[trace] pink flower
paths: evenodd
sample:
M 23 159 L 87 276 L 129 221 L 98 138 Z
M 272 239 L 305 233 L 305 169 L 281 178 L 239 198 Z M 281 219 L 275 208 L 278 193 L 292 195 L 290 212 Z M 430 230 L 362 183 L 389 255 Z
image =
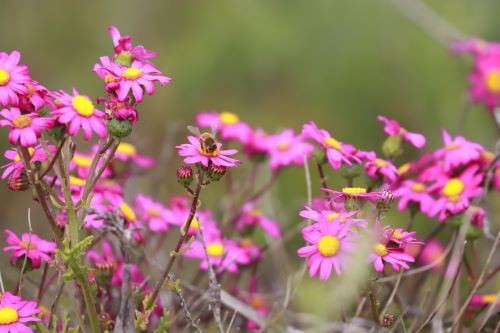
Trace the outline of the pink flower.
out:
M 429 189 L 431 191 L 436 191 L 439 196 L 440 196 L 435 203 L 432 216 L 439 213 L 438 219 L 442 221 L 451 215 L 457 214 L 463 212 L 469 207 L 471 199 L 481 194 L 482 190 L 481 184 L 484 176 L 482 173 L 477 173 L 478 169 L 478 166 L 472 166 L 465 170 L 457 177 L 450 177 L 446 175 L 442 175 Z
M 368 223 L 367 220 L 354 217 L 360 212 L 358 211 L 345 211 L 341 210 L 337 212 L 330 210 L 315 211 L 306 206 L 306 210 L 303 210 L 298 214 L 302 217 L 318 222 L 321 220 L 331 223 L 341 224 L 345 224 L 349 226 L 355 226 L 363 228 L 367 227 Z M 319 223 L 314 223 L 304 227 L 302 230 L 303 233 L 320 232 Z M 349 232 L 356 233 L 358 232 L 353 228 L 349 228 Z
M 188 232 L 189 235 L 198 235 L 200 225 L 204 226 L 203 227 L 205 237 L 208 237 L 209 234 L 213 234 L 220 237 L 221 233 L 217 226 L 217 222 L 213 219 L 211 210 L 198 210 L 190 225 Z M 171 200 L 170 206 L 167 210 L 166 219 L 168 223 L 181 227 L 183 226 L 189 216 L 190 208 L 185 200 L 187 198 L 183 197 L 181 198 L 183 199 L 175 198 Z
M 157 56 L 156 52 L 152 51 L 146 49 L 141 45 L 132 46 L 132 40 L 130 36 L 121 36 L 119 30 L 114 26 L 109 26 L 108 31 L 113 41 L 115 54 L 118 55 L 125 53 L 130 56 L 132 60 L 138 60 L 146 63 L 146 58 L 152 58 Z
M 5 169 L 2 175 L 2 179 L 4 179 L 11 175 L 19 176 L 24 169 L 24 164 L 16 149 L 10 149 L 4 152 L 4 157 L 7 159 L 13 161 L 0 167 Z M 32 163 L 33 162 L 43 162 L 48 160 L 47 156 L 45 151 L 41 145 L 34 148 L 28 148 L 28 152 L 30 153 Z M 48 149 L 50 153 L 54 154 L 57 148 L 53 145 L 48 145 Z
M 407 209 L 409 204 L 416 203 L 419 207 L 421 212 L 430 216 L 431 216 L 434 209 L 434 205 L 435 201 L 431 195 L 429 188 L 425 183 L 413 180 L 404 180 L 393 192 L 394 197 L 399 198 L 398 209 L 402 211 Z
M 278 224 L 274 221 L 270 219 L 263 215 L 262 211 L 261 211 L 255 207 L 255 203 L 246 203 L 242 209 L 241 215 L 236 222 L 236 226 L 237 230 L 241 231 L 246 227 L 252 227 L 258 225 L 269 235 L 274 238 L 279 238 L 281 234 L 280 228 Z
M 44 118 L 35 113 L 21 114 L 21 112 L 18 108 L 14 107 L 9 109 L 3 109 L 0 113 L 1 116 L 5 118 L 4 120 L 0 120 L 0 126 L 10 126 L 9 138 L 9 142 L 14 145 L 18 145 L 19 144 L 24 147 L 28 147 L 36 145 L 38 139 L 41 135 L 41 131 L 49 129 L 54 125 L 54 118 Z
M 101 111 L 96 109 L 88 96 L 80 95 L 78 91 L 73 88 L 73 96 L 70 95 L 62 91 L 54 92 L 53 95 L 62 106 L 59 108 L 53 111 L 53 114 L 58 116 L 58 120 L 59 122 L 68 126 L 68 133 L 72 136 L 76 136 L 81 128 L 84 133 L 84 139 L 89 140 L 94 131 L 100 138 L 106 138 L 107 132 L 104 120 L 104 113 Z
M 245 144 L 249 141 L 252 134 L 252 129 L 249 125 L 244 122 L 242 122 L 236 114 L 229 112 L 223 112 L 219 113 L 215 112 L 209 112 L 207 113 L 199 113 L 196 117 L 196 121 L 199 126 L 206 127 L 210 127 L 215 124 L 219 124 L 219 127 L 221 138 L 225 140 L 237 140 Z
M 118 84 L 115 89 L 116 94 L 119 101 L 126 101 L 131 90 L 135 100 L 135 102 L 142 102 L 144 90 L 151 96 L 155 91 L 154 82 L 159 82 L 162 86 L 170 82 L 171 78 L 165 76 L 151 64 L 134 61 L 129 68 L 116 64 L 112 64 L 106 67 L 95 66 L 94 69 L 97 72 L 108 71 L 111 76 Z
M 51 103 L 50 99 L 48 96 L 48 90 L 36 81 L 33 80 L 29 83 L 25 84 L 28 91 L 25 95 L 19 95 L 19 102 L 18 107 L 25 112 L 36 112 L 48 103 Z
M 28 89 L 25 85 L 31 82 L 28 72 L 28 67 L 24 65 L 18 65 L 20 58 L 20 53 L 17 51 L 13 51 L 10 55 L 4 52 L 0 52 L 0 103 L 5 107 L 10 104 L 17 106 L 19 99 L 18 95 L 23 95 L 28 93 Z
M 42 320 L 36 316 L 42 311 L 37 308 L 37 303 L 34 301 L 25 301 L 9 292 L 4 292 L 0 297 L 0 333 L 33 333 L 32 329 L 25 324 L 32 322 L 39 322 Z
M 325 130 L 318 128 L 314 122 L 311 121 L 303 126 L 302 134 L 306 137 L 312 139 L 320 145 L 325 150 L 327 159 L 334 170 L 339 169 L 342 163 L 351 166 L 353 161 L 360 163 L 361 161 L 355 154 L 356 150 L 353 146 L 342 143 L 331 136 L 330 133 Z
M 484 221 L 486 216 L 486 212 L 484 208 L 476 206 L 471 206 L 465 211 L 466 216 L 470 219 L 472 225 L 478 228 L 483 228 L 484 226 Z
M 169 211 L 160 203 L 155 201 L 151 198 L 141 194 L 139 194 L 134 201 L 134 206 L 137 207 L 138 214 L 143 222 L 147 222 L 149 227 L 152 232 L 167 232 L 169 228 L 168 217 L 169 219 Z
M 87 257 L 95 268 L 100 271 L 115 271 L 118 266 L 118 260 L 115 255 L 113 249 L 112 244 L 106 241 L 101 242 L 102 254 L 94 250 L 89 250 L 86 257 Z
M 225 150 L 221 150 L 222 143 L 216 143 L 216 148 L 213 152 L 205 151 L 201 146 L 200 139 L 193 136 L 188 136 L 189 144 L 184 144 L 176 146 L 179 150 L 178 155 L 185 157 L 183 161 L 187 164 L 194 164 L 201 163 L 203 166 L 208 167 L 210 162 L 218 166 L 222 165 L 228 167 L 233 167 L 241 162 L 237 160 L 227 156 L 232 155 L 237 154 L 237 150 L 233 149 Z
M 462 136 L 458 136 L 453 140 L 446 130 L 442 129 L 443 140 L 445 145 L 443 148 L 439 149 L 434 153 L 437 158 L 443 158 L 443 165 L 446 172 L 450 171 L 458 166 L 465 165 L 472 161 L 479 160 L 484 149 L 481 145 L 474 142 L 469 141 Z
M 433 270 L 438 271 L 440 267 L 444 264 L 445 253 L 445 249 L 443 245 L 437 240 L 432 239 L 426 244 L 424 246 L 419 256 L 419 261 L 425 265 L 434 264 Z
M 329 279 L 333 267 L 337 275 L 341 275 L 346 265 L 347 255 L 354 250 L 354 245 L 352 242 L 352 236 L 349 231 L 349 225 L 333 222 L 329 222 L 321 216 L 318 227 L 319 232 L 302 232 L 304 238 L 309 244 L 299 249 L 297 253 L 299 257 L 309 257 L 307 264 L 309 268 L 310 277 L 315 276 L 319 271 L 321 280 Z
M 490 293 L 492 294 L 475 294 L 473 295 L 469 304 L 470 307 L 477 308 L 485 307 L 491 304 L 495 304 L 497 308 L 498 307 L 500 306 L 500 299 L 497 299 L 497 295 L 494 293 Z
M 304 158 L 308 159 L 311 155 L 314 149 L 312 145 L 303 141 L 303 136 L 295 136 L 292 129 L 285 129 L 280 133 L 275 135 L 269 136 L 267 140 L 268 148 L 268 152 L 270 155 L 270 165 L 272 170 L 275 171 L 283 167 L 289 166 L 290 164 L 303 165 Z
M 421 148 L 425 145 L 426 141 L 425 137 L 421 134 L 409 132 L 405 129 L 401 127 L 399 123 L 395 120 L 391 120 L 383 116 L 379 115 L 377 119 L 384 124 L 384 131 L 387 135 L 391 136 L 395 136 L 399 135 L 403 140 L 408 142 L 417 148 Z
M 268 154 L 268 140 L 269 136 L 261 127 L 251 131 L 248 141 L 243 143 L 243 152 L 249 157 L 254 159 L 261 160 Z
M 407 232 L 402 228 L 395 228 L 390 226 L 386 226 L 383 231 L 383 235 L 386 242 L 392 242 L 399 245 L 400 247 L 404 247 L 409 244 L 424 244 L 415 238 L 416 232 Z
M 55 243 L 43 240 L 38 235 L 34 234 L 23 233 L 20 240 L 11 230 L 4 229 L 8 236 L 6 242 L 11 246 L 3 247 L 3 252 L 13 251 L 10 257 L 11 264 L 15 264 L 17 259 L 26 256 L 31 260 L 32 267 L 36 269 L 40 267 L 42 261 L 49 262 L 52 260 L 51 255 L 55 253 L 56 247 Z
M 331 197 L 334 202 L 340 201 L 344 201 L 347 199 L 365 199 L 369 201 L 374 202 L 378 199 L 382 199 L 383 197 L 382 192 L 367 192 L 367 188 L 357 187 L 346 187 L 339 191 L 333 190 L 326 188 L 321 188 L 321 190 L 331 194 Z
M 383 271 L 384 267 L 384 262 L 390 263 L 394 270 L 399 272 L 400 268 L 409 269 L 407 262 L 414 262 L 415 260 L 410 254 L 406 253 L 404 248 L 400 247 L 389 247 L 388 244 L 383 241 L 374 243 L 372 251 L 369 255 L 368 261 L 374 264 L 375 270 L 379 272 Z
M 379 178 L 379 176 L 383 176 L 389 183 L 395 182 L 399 177 L 398 172 L 395 166 L 390 161 L 378 158 L 374 158 L 367 162 L 365 166 L 366 173 L 370 178 L 375 179 Z
M 121 161 L 127 163 L 132 162 L 139 166 L 143 168 L 150 168 L 154 166 L 155 162 L 153 158 L 148 156 L 142 155 L 139 154 L 136 147 L 130 143 L 124 142 L 120 142 L 114 156 L 114 160 Z

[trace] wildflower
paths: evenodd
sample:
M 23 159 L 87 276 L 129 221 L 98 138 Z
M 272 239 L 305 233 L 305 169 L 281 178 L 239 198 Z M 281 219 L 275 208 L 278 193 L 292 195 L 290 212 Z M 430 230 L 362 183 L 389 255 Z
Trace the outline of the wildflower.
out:
M 119 30 L 114 26 L 109 26 L 108 31 L 112 39 L 114 46 L 114 50 L 117 58 L 122 60 L 121 63 L 127 59 L 129 63 L 133 60 L 145 62 L 147 58 L 152 58 L 157 56 L 156 52 L 145 49 L 144 46 L 140 45 L 132 46 L 132 40 L 130 36 L 121 36 Z
M 395 166 L 389 161 L 379 158 L 375 158 L 366 163 L 365 166 L 366 173 L 369 177 L 373 179 L 377 179 L 381 174 L 384 178 L 391 183 L 395 182 L 398 178 L 398 172 Z
M 241 231 L 246 227 L 252 227 L 258 225 L 269 235 L 274 238 L 279 238 L 281 234 L 279 226 L 276 222 L 270 219 L 263 215 L 262 211 L 255 207 L 255 203 L 247 203 L 243 206 L 241 214 L 236 223 L 236 228 Z
M 386 226 L 383 231 L 386 242 L 392 242 L 399 245 L 400 247 L 404 247 L 409 244 L 422 243 L 415 238 L 416 232 L 408 232 L 401 228 L 395 228 L 390 226 Z
M 431 190 L 430 192 L 429 187 L 426 183 L 413 180 L 404 180 L 393 192 L 394 196 L 399 199 L 398 205 L 398 209 L 402 211 L 407 209 L 409 204 L 413 203 L 417 204 L 421 212 L 430 216 L 431 216 L 434 209 L 434 205 L 435 201 L 431 195 Z
M 94 131 L 100 138 L 106 138 L 107 134 L 106 127 L 104 123 L 104 113 L 94 107 L 94 105 L 88 96 L 80 95 L 77 90 L 73 88 L 73 96 L 70 95 L 62 91 L 54 92 L 53 95 L 62 106 L 55 110 L 54 109 L 53 114 L 58 116 L 58 121 L 63 124 L 66 124 L 68 128 L 68 132 L 70 136 L 76 136 L 81 128 L 83 129 L 85 140 L 89 140 Z
M 229 157 L 229 155 L 233 155 L 237 153 L 237 150 L 233 149 L 225 150 L 221 150 L 222 143 L 216 143 L 217 148 L 212 152 L 205 151 L 202 147 L 199 139 L 193 136 L 188 136 L 189 143 L 176 146 L 179 150 L 178 155 L 185 157 L 183 161 L 187 164 L 194 164 L 201 163 L 203 166 L 208 167 L 210 162 L 216 165 L 220 165 L 228 167 L 232 167 L 236 166 L 240 162 L 237 160 Z
M 484 149 L 481 145 L 470 141 L 461 136 L 457 136 L 453 140 L 446 130 L 442 129 L 442 135 L 445 146 L 434 153 L 437 158 L 443 158 L 443 164 L 445 171 L 449 171 L 459 166 L 465 165 L 472 161 L 479 160 Z
M 188 166 L 184 165 L 179 168 L 178 169 L 176 173 L 177 179 L 180 184 L 184 186 L 188 186 L 192 183 L 193 179 L 193 170 Z
M 251 131 L 248 141 L 243 144 L 243 151 L 248 157 L 258 161 L 262 160 L 267 156 L 268 152 L 268 140 L 269 136 L 261 127 Z
M 309 272 L 310 276 L 315 276 L 319 270 L 321 280 L 325 280 L 329 278 L 333 267 L 337 275 L 341 275 L 345 267 L 348 253 L 354 251 L 354 245 L 352 242 L 352 236 L 349 232 L 349 225 L 338 223 L 328 223 L 325 218 L 321 218 L 318 226 L 319 232 L 306 232 L 302 234 L 304 238 L 309 244 L 299 249 L 297 253 L 299 257 L 309 257 L 307 264 L 309 268 Z
M 147 222 L 149 227 L 152 232 L 167 232 L 169 228 L 168 219 L 168 215 L 169 213 L 165 207 L 160 203 L 155 201 L 151 198 L 141 194 L 139 194 L 134 201 L 134 206 L 137 207 L 138 214 L 143 222 Z
M 155 165 L 154 159 L 148 156 L 141 155 L 137 152 L 137 148 L 133 145 L 129 143 L 125 142 L 120 142 L 118 146 L 114 156 L 114 160 L 125 162 L 125 163 L 132 162 L 143 168 L 150 168 Z
M 20 240 L 11 230 L 6 229 L 5 231 L 8 235 L 6 242 L 11 246 L 3 247 L 3 252 L 13 251 L 10 257 L 11 264 L 14 264 L 18 258 L 23 258 L 26 256 L 30 259 L 32 267 L 36 269 L 40 267 L 42 261 L 49 262 L 52 260 L 51 255 L 55 253 L 56 247 L 55 243 L 43 240 L 36 234 L 23 233 Z
M 497 295 L 493 293 L 491 294 L 476 294 L 472 295 L 472 297 L 470 301 L 469 306 L 475 308 L 479 308 L 487 306 L 491 304 L 495 304 L 500 307 L 500 299 L 497 299 Z
M 210 127 L 214 125 L 214 124 L 218 124 L 218 129 L 220 133 L 221 138 L 225 140 L 237 140 L 244 144 L 248 143 L 250 139 L 252 132 L 252 128 L 246 123 L 240 120 L 236 114 L 229 112 L 209 112 L 205 113 L 199 113 L 196 117 L 196 121 L 199 126 L 206 127 Z
M 399 272 L 400 268 L 409 269 L 407 262 L 414 262 L 414 258 L 410 254 L 406 253 L 404 249 L 400 247 L 390 247 L 383 242 L 378 242 L 373 245 L 372 251 L 369 255 L 369 262 L 374 264 L 375 270 L 379 272 L 383 271 L 384 267 L 384 262 L 391 264 L 393 269 Z
M 325 150 L 327 159 L 334 170 L 339 169 L 342 163 L 351 166 L 352 164 L 351 160 L 360 163 L 361 161 L 355 154 L 356 150 L 353 146 L 342 143 L 331 136 L 330 133 L 325 130 L 318 128 L 314 122 L 311 121 L 303 126 L 302 134 L 306 137 L 312 139 L 320 145 Z
M 442 221 L 451 215 L 457 214 L 467 209 L 470 204 L 470 200 L 482 193 L 482 189 L 481 185 L 483 177 L 483 173 L 477 173 L 478 169 L 478 166 L 471 166 L 456 177 L 450 177 L 446 175 L 441 175 L 429 189 L 431 191 L 437 191 L 439 196 L 434 205 L 432 216 L 439 213 L 438 219 Z
M 380 115 L 376 118 L 384 124 L 384 131 L 387 135 L 391 137 L 396 136 L 400 136 L 401 139 L 410 143 L 417 148 L 421 148 L 425 145 L 426 141 L 425 137 L 421 134 L 415 133 L 410 132 L 400 126 L 400 125 L 396 120 L 392 120 Z
M 432 239 L 425 244 L 421 250 L 419 257 L 420 262 L 425 265 L 430 265 L 430 264 L 434 265 L 433 268 L 434 271 L 438 271 L 440 267 L 444 264 L 445 254 L 445 248 L 438 240 Z
M 13 333 L 17 332 L 22 333 L 33 333 L 32 329 L 25 324 L 32 322 L 40 322 L 41 320 L 37 315 L 42 311 L 37 308 L 37 303 L 34 301 L 25 301 L 9 292 L 4 292 L 0 297 L 0 333 Z
M 19 96 L 19 100 L 18 107 L 25 112 L 36 112 L 48 103 L 50 103 L 50 99 L 48 96 L 48 90 L 37 82 L 38 81 L 31 80 L 31 82 L 25 84 L 27 89 L 27 93 Z
M 364 228 L 369 224 L 365 219 L 355 218 L 359 211 L 350 211 L 338 210 L 340 211 L 327 210 L 315 211 L 306 206 L 306 210 L 302 210 L 299 214 L 301 216 L 312 220 L 316 222 L 322 220 L 326 221 L 330 223 L 345 224 L 349 226 L 354 226 Z M 313 223 L 303 228 L 302 231 L 304 233 L 316 232 L 320 232 L 318 223 Z M 353 233 L 357 233 L 356 228 L 349 228 L 349 232 Z
M 367 189 L 362 187 L 346 187 L 339 191 L 333 190 L 326 188 L 321 188 L 321 190 L 331 194 L 331 199 L 335 202 L 342 200 L 351 199 L 365 199 L 374 202 L 378 199 L 383 197 L 382 192 L 367 192 Z
M 18 65 L 20 58 L 20 53 L 17 51 L 12 51 L 10 55 L 4 52 L 0 52 L 0 103 L 5 107 L 11 104 L 15 106 L 19 103 L 19 99 L 18 95 L 23 95 L 28 93 L 28 89 L 25 85 L 31 82 L 28 72 L 28 67 L 24 65 Z
M 304 163 L 304 158 L 308 159 L 311 155 L 314 149 L 312 145 L 303 141 L 303 136 L 295 136 L 292 129 L 285 129 L 280 133 L 275 135 L 269 136 L 267 140 L 268 146 L 268 152 L 270 156 L 270 165 L 273 171 L 275 171 L 283 167 L 289 166 L 290 164 L 301 165 Z
M 118 260 L 115 255 L 113 249 L 112 244 L 106 241 L 101 242 L 102 254 L 92 249 L 88 251 L 87 256 L 86 256 L 90 261 L 97 271 L 104 272 L 111 272 L 116 270 L 118 266 Z
M 54 119 L 41 117 L 37 113 L 22 114 L 18 108 L 12 107 L 13 108 L 1 110 L 0 115 L 5 119 L 0 121 L 0 126 L 10 126 L 9 138 L 9 142 L 14 145 L 18 145 L 19 144 L 24 147 L 28 147 L 36 145 L 38 139 L 41 135 L 42 131 L 52 128 L 54 124 Z
M 4 156 L 7 159 L 13 161 L 0 167 L 5 169 L 2 175 L 2 180 L 11 175 L 16 176 L 21 174 L 24 169 L 24 164 L 16 149 L 9 149 L 5 151 Z M 41 145 L 40 145 L 33 148 L 31 147 L 27 149 L 31 157 L 31 162 L 43 162 L 49 160 L 44 149 Z M 56 148 L 54 145 L 47 145 L 48 150 L 51 154 L 55 154 Z

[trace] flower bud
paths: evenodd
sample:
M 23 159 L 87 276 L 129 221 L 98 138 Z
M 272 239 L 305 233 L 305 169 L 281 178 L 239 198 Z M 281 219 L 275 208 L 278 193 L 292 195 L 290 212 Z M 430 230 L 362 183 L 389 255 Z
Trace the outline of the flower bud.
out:
M 396 315 L 392 314 L 386 314 L 388 315 L 384 315 L 382 322 L 382 326 L 386 327 L 387 328 L 392 328 L 395 323 L 396 322 L 398 318 Z
M 115 62 L 121 65 L 126 67 L 130 67 L 132 62 L 132 54 L 129 52 L 122 52 L 115 57 Z
M 394 135 L 396 136 L 391 136 L 387 138 L 384 142 L 382 146 L 382 150 L 385 156 L 389 159 L 393 159 L 399 156 L 403 153 L 402 142 L 401 136 L 399 135 Z
M 227 169 L 225 166 L 219 165 L 219 166 L 212 164 L 210 164 L 208 172 L 209 174 L 210 179 L 213 181 L 219 181 L 225 174 Z
M 184 186 L 188 186 L 192 183 L 193 179 L 193 172 L 190 166 L 181 166 L 177 171 L 177 178 L 179 183 Z
M 14 174 L 9 178 L 8 183 L 8 188 L 14 192 L 25 191 L 29 189 L 29 181 L 25 171 L 24 170 L 18 175 Z
M 128 120 L 124 120 L 112 119 L 107 122 L 107 127 L 109 134 L 118 138 L 122 138 L 128 136 L 132 131 L 132 125 L 130 121 Z

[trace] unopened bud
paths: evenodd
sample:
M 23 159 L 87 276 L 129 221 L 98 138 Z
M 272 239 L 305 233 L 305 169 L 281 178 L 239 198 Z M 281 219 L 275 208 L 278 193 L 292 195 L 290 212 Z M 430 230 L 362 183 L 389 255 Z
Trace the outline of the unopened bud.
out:
M 384 142 L 382 146 L 382 150 L 385 156 L 389 159 L 393 159 L 399 156 L 403 153 L 402 142 L 401 136 L 399 135 L 394 135 L 396 136 L 391 136 L 387 138 Z
M 226 167 L 221 165 L 217 165 L 211 164 L 209 167 L 209 176 L 212 181 L 219 181 L 225 174 L 227 169 Z
M 177 171 L 177 178 L 179 183 L 184 186 L 188 186 L 192 183 L 193 179 L 193 170 L 188 166 L 181 166 Z
M 387 327 L 385 328 L 390 328 L 394 325 L 398 318 L 396 315 L 392 314 L 386 314 L 388 315 L 384 315 L 382 322 L 382 326 Z
M 8 182 L 8 188 L 14 192 L 25 191 L 29 189 L 29 181 L 25 171 L 24 170 L 18 175 L 13 174 L 9 179 Z
M 379 211 L 384 213 L 388 211 L 394 198 L 392 192 L 386 189 L 381 190 L 382 197 L 377 199 L 377 208 Z
M 132 54 L 129 52 L 122 52 L 115 57 L 115 62 L 125 67 L 130 67 L 132 62 Z
M 133 126 L 129 120 L 124 120 L 112 119 L 108 121 L 107 126 L 108 132 L 113 136 L 118 138 L 122 138 L 128 136 L 132 131 Z

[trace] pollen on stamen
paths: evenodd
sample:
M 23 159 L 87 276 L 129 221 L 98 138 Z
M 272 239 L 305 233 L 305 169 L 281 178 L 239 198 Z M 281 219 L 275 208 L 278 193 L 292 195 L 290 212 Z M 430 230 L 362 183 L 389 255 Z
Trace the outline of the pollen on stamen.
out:
M 376 243 L 373 248 L 374 251 L 377 255 L 382 257 L 387 255 L 388 253 L 387 247 L 384 244 L 380 243 Z
M 32 120 L 29 116 L 21 115 L 12 120 L 12 122 L 16 128 L 20 128 L 20 129 L 28 127 L 32 124 Z
M 73 97 L 71 102 L 74 109 L 76 110 L 78 114 L 82 116 L 87 117 L 91 116 L 94 112 L 94 107 L 93 103 L 86 97 L 81 95 Z
M 7 84 L 10 80 L 10 74 L 6 71 L 2 69 L 0 69 L 0 86 L 3 86 Z
M 349 195 L 363 194 L 367 193 L 367 189 L 366 188 L 358 187 L 344 187 L 346 188 L 342 188 L 342 192 Z
M 17 310 L 11 307 L 2 307 L 4 308 L 0 308 L 0 325 L 8 325 L 17 322 L 19 318 L 19 314 L 18 314 Z
M 218 243 L 212 243 L 207 245 L 207 253 L 209 256 L 216 257 L 220 257 L 223 255 L 224 251 L 224 247 L 222 244 Z
M 326 235 L 322 237 L 321 238 L 317 244 L 318 250 L 320 254 L 326 257 L 330 257 L 336 255 L 340 248 L 340 243 L 338 239 L 335 237 L 330 235 Z
M 342 147 L 340 143 L 335 139 L 332 137 L 328 137 L 324 139 L 324 142 L 328 147 L 333 148 L 339 151 L 342 151 Z
M 451 198 L 459 196 L 463 191 L 465 186 L 463 182 L 460 179 L 456 178 L 451 178 L 445 185 L 443 189 L 443 194 L 448 197 Z

